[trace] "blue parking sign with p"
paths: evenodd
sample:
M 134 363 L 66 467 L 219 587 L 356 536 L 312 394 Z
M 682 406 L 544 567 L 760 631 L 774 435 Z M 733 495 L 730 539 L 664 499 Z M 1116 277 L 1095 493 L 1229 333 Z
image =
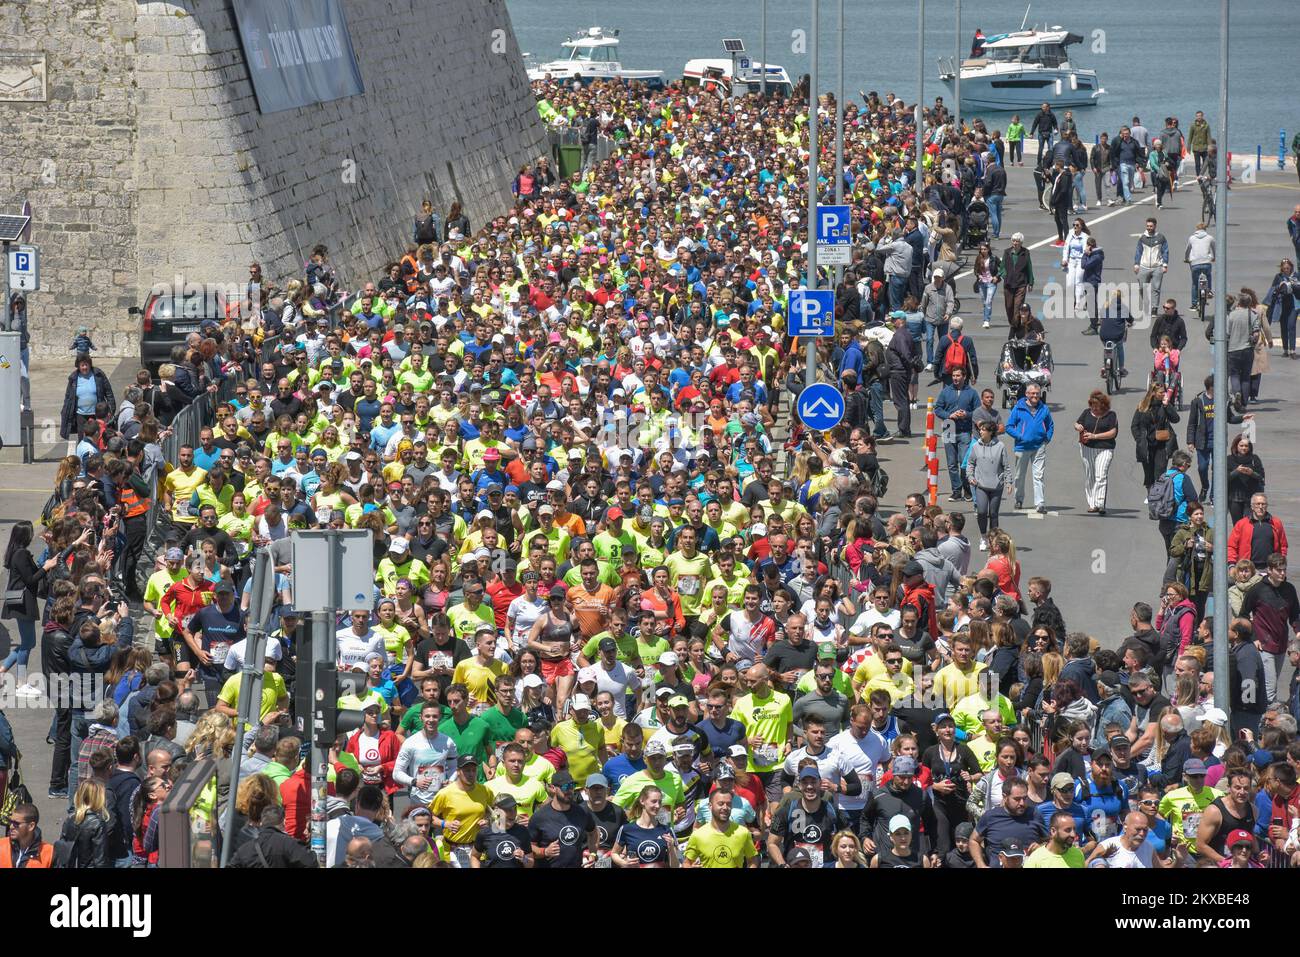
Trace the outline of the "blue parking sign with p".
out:
M 800 289 L 791 291 L 789 300 L 790 314 L 790 325 L 789 332 L 790 336 L 832 337 L 834 333 L 834 290 L 820 290 Z
M 847 244 L 851 242 L 851 222 L 850 207 L 846 205 L 817 207 L 816 242 L 826 244 Z

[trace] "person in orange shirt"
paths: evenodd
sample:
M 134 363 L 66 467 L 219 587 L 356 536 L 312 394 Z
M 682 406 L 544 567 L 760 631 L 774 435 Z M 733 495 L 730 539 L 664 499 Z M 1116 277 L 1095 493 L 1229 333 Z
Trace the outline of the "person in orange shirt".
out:
M 615 594 L 613 588 L 599 581 L 599 567 L 595 559 L 589 558 L 580 563 L 581 584 L 568 588 L 567 597 L 584 641 L 607 630 Z
M 32 804 L 20 804 L 14 809 L 9 825 L 8 837 L 0 838 L 0 869 L 48 869 L 53 867 L 53 845 L 43 840 L 38 825 L 40 811 Z

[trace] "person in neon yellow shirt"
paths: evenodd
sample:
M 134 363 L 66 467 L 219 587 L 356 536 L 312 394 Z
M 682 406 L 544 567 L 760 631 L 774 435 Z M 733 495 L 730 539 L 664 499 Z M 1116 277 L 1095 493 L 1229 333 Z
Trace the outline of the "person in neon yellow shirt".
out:
M 494 688 L 496 680 L 508 672 L 508 668 L 504 662 L 494 656 L 496 643 L 496 625 L 479 624 L 474 637 L 475 655 L 459 662 L 453 671 L 452 684 L 464 684 L 471 694 L 471 711 L 476 707 L 491 704 L 494 699 Z
M 549 798 L 545 781 L 524 774 L 525 750 L 519 743 L 512 742 L 503 746 L 502 761 L 496 774 L 486 785 L 495 797 L 507 794 L 515 799 L 522 824 L 526 825 L 534 809 Z
M 471 581 L 464 588 L 464 601 L 446 609 L 454 636 L 472 644 L 478 629 L 486 625 L 490 627 L 495 635 L 495 618 L 492 606 L 483 601 L 484 587 L 479 581 Z
M 751 689 L 750 693 L 737 699 L 730 716 L 744 725 L 749 756 L 747 771 L 761 773 L 773 771 L 781 765 L 791 748 L 791 727 L 793 723 L 792 703 L 789 696 L 773 689 L 766 665 L 760 663 L 752 666 L 745 674 L 745 679 Z
M 175 630 L 168 618 L 159 611 L 158 604 L 163 594 L 174 584 L 187 577 L 188 572 L 184 567 L 184 551 L 178 547 L 171 547 L 164 554 L 164 563 L 162 568 L 151 575 L 147 582 L 143 597 L 143 605 L 145 612 L 154 616 L 154 624 L 155 636 L 166 644 Z
M 732 808 L 732 794 L 720 789 L 709 796 L 710 821 L 692 832 L 683 854 L 682 867 L 723 868 L 757 867 L 757 849 L 748 828 L 730 820 Z
M 698 618 L 705 596 L 705 584 L 718 575 L 709 556 L 697 552 L 696 530 L 692 527 L 685 527 L 678 534 L 676 543 L 679 548 L 670 554 L 665 561 L 665 567 L 669 570 L 671 584 L 680 597 L 683 616 L 689 619 Z
M 644 788 L 650 784 L 660 788 L 663 798 L 663 807 L 673 813 L 674 821 L 680 821 L 685 815 L 683 783 L 679 773 L 668 764 L 667 747 L 662 740 L 652 740 L 646 743 L 643 755 L 647 767 L 624 778 L 611 801 L 629 811 Z
M 435 831 L 440 831 L 439 848 L 444 857 L 454 851 L 471 851 L 482 822 L 489 819 L 494 796 L 485 785 L 478 782 L 478 761 L 473 755 L 465 754 L 458 757 L 456 776 L 436 794 L 429 807 L 433 817 L 432 824 Z
M 979 675 L 986 667 L 985 663 L 974 660 L 974 649 L 968 636 L 960 633 L 951 640 L 952 662 L 937 672 L 934 681 L 934 690 L 938 693 L 945 708 L 951 708 L 963 699 L 980 691 Z
M 1052 814 L 1049 825 L 1049 841 L 1030 853 L 1023 866 L 1027 869 L 1054 868 L 1081 869 L 1085 867 L 1085 860 L 1082 852 L 1076 845 L 1077 836 L 1075 819 L 1069 810 L 1062 810 Z
M 604 733 L 600 723 L 593 719 L 592 704 L 586 695 L 575 694 L 572 701 L 572 717 L 555 725 L 551 733 L 551 745 L 563 750 L 568 760 L 568 767 L 575 780 L 583 780 L 600 769 L 604 754 Z

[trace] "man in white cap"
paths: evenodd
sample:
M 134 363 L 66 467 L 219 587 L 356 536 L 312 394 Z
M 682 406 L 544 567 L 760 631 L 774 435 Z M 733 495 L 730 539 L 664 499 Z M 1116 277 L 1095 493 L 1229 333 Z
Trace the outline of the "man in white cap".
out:
M 946 282 L 944 269 L 936 267 L 933 271 L 931 284 L 927 286 L 921 296 L 920 307 L 925 322 L 926 344 L 926 360 L 925 371 L 936 369 L 936 342 L 948 334 L 948 324 L 954 311 L 954 297 L 953 290 Z
M 584 780 L 591 774 L 598 772 L 605 758 L 604 730 L 594 718 L 594 709 L 590 698 L 585 694 L 577 693 L 572 696 L 570 717 L 557 723 L 551 732 L 551 744 L 565 752 L 568 763 L 568 768 L 576 780 Z
M 1024 304 L 1028 292 L 1033 290 L 1035 282 L 1030 252 L 1023 246 L 1024 234 L 1018 231 L 1012 234 L 1010 247 L 1003 252 L 1002 265 L 1004 299 L 1007 321 L 1010 326 L 1014 324 L 1020 306 Z

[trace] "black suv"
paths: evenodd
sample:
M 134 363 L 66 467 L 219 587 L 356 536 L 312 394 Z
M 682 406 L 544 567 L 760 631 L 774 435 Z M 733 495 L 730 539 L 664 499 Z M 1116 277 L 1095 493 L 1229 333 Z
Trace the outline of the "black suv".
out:
M 143 364 L 154 369 L 170 360 L 173 346 L 184 344 L 189 333 L 200 332 L 202 324 L 209 320 L 220 323 L 226 319 L 228 305 L 224 288 L 216 286 L 187 286 L 180 288 L 165 285 L 153 287 L 143 307 L 131 307 L 129 314 L 141 317 L 141 356 Z

